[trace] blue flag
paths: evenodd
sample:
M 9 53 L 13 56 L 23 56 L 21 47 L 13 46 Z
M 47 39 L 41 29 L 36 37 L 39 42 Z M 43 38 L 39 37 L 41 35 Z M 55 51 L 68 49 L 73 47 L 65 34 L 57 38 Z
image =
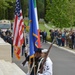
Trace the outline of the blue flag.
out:
M 36 10 L 36 0 L 29 0 L 29 13 L 30 27 L 30 35 L 29 33 L 30 37 L 29 35 L 30 40 L 29 38 L 30 43 L 29 41 L 30 49 L 30 56 L 32 56 L 35 52 L 36 51 L 37 51 L 38 46 L 39 48 L 38 44 L 39 44 L 38 40 L 39 38 L 38 33 L 37 22 L 36 17 L 37 19 L 36 13 L 37 15 Z

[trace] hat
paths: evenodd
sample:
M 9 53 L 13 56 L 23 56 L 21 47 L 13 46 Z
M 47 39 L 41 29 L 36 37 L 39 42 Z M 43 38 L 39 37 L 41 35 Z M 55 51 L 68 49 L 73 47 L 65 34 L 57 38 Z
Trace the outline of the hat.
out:
M 46 53 L 48 50 L 49 49 L 44 49 L 43 48 L 42 53 Z
M 34 52 L 38 52 L 41 53 L 43 49 L 44 48 L 39 48 Z

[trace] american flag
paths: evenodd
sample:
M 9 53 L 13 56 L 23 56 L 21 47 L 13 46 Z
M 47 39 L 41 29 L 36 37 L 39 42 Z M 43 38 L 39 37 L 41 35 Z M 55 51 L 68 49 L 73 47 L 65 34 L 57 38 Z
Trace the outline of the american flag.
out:
M 21 53 L 21 49 L 23 42 L 24 38 L 23 40 L 23 35 L 24 25 L 22 13 L 20 2 L 20 0 L 16 0 L 16 5 L 15 12 L 15 16 L 13 28 L 13 33 L 14 39 L 13 40 L 14 50 L 16 55 L 19 60 L 20 58 Z

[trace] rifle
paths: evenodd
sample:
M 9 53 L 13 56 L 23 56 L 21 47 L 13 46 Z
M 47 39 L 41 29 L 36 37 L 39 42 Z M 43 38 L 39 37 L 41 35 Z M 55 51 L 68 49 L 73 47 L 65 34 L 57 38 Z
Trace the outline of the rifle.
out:
M 23 67 L 28 60 L 29 62 L 29 56 L 25 57 L 27 58 L 22 62 Z
M 55 37 L 54 39 L 50 46 L 49 47 L 48 51 L 47 51 L 46 55 L 43 60 L 41 66 L 39 73 L 43 73 L 43 67 L 46 61 L 48 55 L 54 42 L 55 42 Z
M 28 60 L 24 60 L 22 63 L 23 67 L 27 61 Z

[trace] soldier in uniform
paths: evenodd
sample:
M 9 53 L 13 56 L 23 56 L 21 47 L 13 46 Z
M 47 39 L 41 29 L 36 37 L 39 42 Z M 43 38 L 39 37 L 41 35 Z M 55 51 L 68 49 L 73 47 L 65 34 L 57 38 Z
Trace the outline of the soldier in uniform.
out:
M 39 49 L 35 52 L 34 56 L 35 57 L 31 59 L 30 70 L 31 68 L 30 72 L 28 71 L 27 75 L 37 75 L 37 70 L 39 62 L 41 59 L 41 52 L 42 48 L 37 48 Z
M 42 59 L 41 56 L 42 48 L 38 48 L 38 50 L 36 51 L 34 55 L 35 57 L 35 64 L 30 75 L 37 75 L 37 71 L 38 65 L 41 59 Z
M 40 71 L 40 66 L 37 74 L 38 75 L 49 75 L 53 75 L 53 71 L 52 70 L 53 64 L 50 58 L 48 56 L 45 63 L 43 66 L 43 73 L 41 74 Z M 43 58 L 46 56 L 47 50 L 48 49 L 43 49 L 42 52 L 42 58 Z M 44 60 L 45 59 L 43 59 L 43 60 Z M 40 65 L 41 67 L 41 64 Z

